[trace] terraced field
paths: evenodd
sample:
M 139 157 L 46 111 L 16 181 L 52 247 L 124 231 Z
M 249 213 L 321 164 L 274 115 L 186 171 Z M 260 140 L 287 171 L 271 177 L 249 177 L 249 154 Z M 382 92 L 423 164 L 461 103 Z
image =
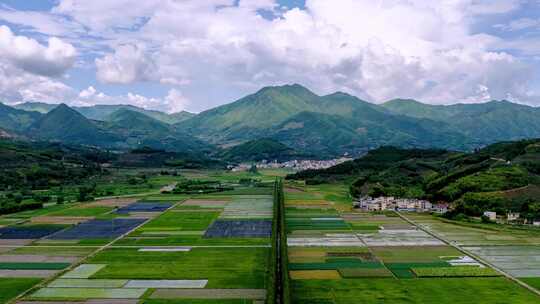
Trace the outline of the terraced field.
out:
M 394 213 L 364 213 L 351 210 L 346 187 L 337 185 L 303 186 L 296 184 L 285 189 L 285 211 L 292 303 L 537 303 L 540 298 L 535 294 L 504 277 L 500 273 L 404 220 Z
M 260 176 L 268 184 L 255 187 L 236 185 L 235 190 L 212 195 L 191 195 L 153 194 L 124 199 L 108 199 L 66 206 L 56 206 L 22 217 L 17 214 L 0 218 L 4 226 L 0 230 L 0 303 L 11 301 L 15 303 L 251 303 L 263 303 L 267 295 L 273 215 L 273 176 Z M 219 172 L 197 172 L 196 178 L 219 178 L 231 184 L 238 180 L 236 175 L 224 175 Z

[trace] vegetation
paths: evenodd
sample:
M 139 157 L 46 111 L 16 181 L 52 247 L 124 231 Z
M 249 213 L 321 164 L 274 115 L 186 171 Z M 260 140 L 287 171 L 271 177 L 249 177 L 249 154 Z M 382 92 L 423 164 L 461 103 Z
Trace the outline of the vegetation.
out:
M 235 189 L 230 186 L 222 185 L 221 181 L 207 180 L 183 180 L 178 183 L 172 192 L 175 194 L 199 194 L 221 192 L 233 190 Z
M 226 149 L 221 153 L 220 157 L 227 161 L 234 162 L 259 161 L 265 160 L 270 161 L 277 160 L 275 161 L 282 162 L 297 158 L 304 158 L 308 156 L 296 152 L 296 151 L 281 143 L 272 139 L 264 138 L 246 142 L 242 144 Z
M 524 141 L 501 143 L 488 146 L 471 153 L 462 153 L 440 150 L 402 149 L 394 147 L 383 147 L 371 151 L 361 158 L 322 170 L 309 170 L 286 176 L 290 180 L 305 180 L 307 184 L 314 184 L 347 180 L 350 184 L 350 193 L 354 196 L 368 195 L 373 196 L 390 196 L 410 198 L 425 198 L 435 202 L 452 202 L 456 209 L 446 215 L 452 218 L 459 216 L 481 216 L 486 209 L 502 214 L 509 212 L 522 212 L 525 217 L 531 219 L 540 217 L 539 209 L 540 195 L 540 177 L 535 165 L 540 163 L 540 140 L 524 140 Z

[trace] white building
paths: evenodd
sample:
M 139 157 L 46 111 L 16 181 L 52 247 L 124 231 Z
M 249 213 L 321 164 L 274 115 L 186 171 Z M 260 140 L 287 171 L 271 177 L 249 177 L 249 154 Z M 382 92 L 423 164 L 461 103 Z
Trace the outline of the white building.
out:
M 486 211 L 482 214 L 485 216 L 489 218 L 489 220 L 494 221 L 496 221 L 496 212 L 490 211 Z
M 514 221 L 519 219 L 520 217 L 520 213 L 514 213 L 510 212 L 508 213 L 507 214 L 507 220 L 510 221 Z
M 367 196 L 359 198 L 359 200 L 353 203 L 353 207 L 368 211 L 395 210 L 403 211 L 420 212 L 426 212 L 431 211 L 433 205 L 428 201 L 424 200 L 412 199 L 389 197 L 380 197 L 374 198 Z

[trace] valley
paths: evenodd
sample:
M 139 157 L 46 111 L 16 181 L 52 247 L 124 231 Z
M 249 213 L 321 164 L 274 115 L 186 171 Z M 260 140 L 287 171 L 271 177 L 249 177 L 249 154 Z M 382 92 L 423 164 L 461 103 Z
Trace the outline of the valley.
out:
M 0 286 L 10 287 L 0 300 L 6 303 L 248 303 L 363 303 L 428 303 L 434 301 L 441 303 L 495 303 L 511 294 L 511 303 L 535 303 L 540 297 L 539 274 L 537 262 L 540 234 L 539 229 L 498 226 L 450 220 L 427 213 L 385 211 L 367 212 L 353 208 L 353 199 L 347 182 L 337 181 L 312 185 L 296 180 L 282 180 L 290 172 L 283 169 L 261 169 L 257 172 L 192 169 L 179 169 L 175 175 L 165 174 L 164 168 L 152 168 L 158 174 L 148 179 L 156 186 L 148 191 L 124 189 L 115 195 L 77 203 L 48 203 L 42 209 L 11 213 L 0 217 Z M 208 181 L 221 184 L 221 189 L 206 187 Z

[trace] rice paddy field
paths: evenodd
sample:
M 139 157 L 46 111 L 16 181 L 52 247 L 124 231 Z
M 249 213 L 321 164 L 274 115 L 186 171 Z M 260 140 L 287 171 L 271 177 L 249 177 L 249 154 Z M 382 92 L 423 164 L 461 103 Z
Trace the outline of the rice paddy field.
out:
M 496 267 L 530 285 L 530 286 L 540 290 L 540 249 L 540 231 L 533 229 L 521 229 L 505 227 L 494 225 L 481 225 L 464 223 L 449 221 L 425 215 L 410 215 L 410 219 L 426 228 L 452 243 L 457 245 L 470 252 Z
M 283 173 L 278 171 L 260 172 L 258 186 L 240 185 L 239 179 L 248 177 L 247 173 L 188 170 L 183 177 L 218 180 L 234 186 L 234 190 L 212 194 L 188 195 L 144 193 L 127 197 L 106 198 L 87 203 L 57 205 L 38 210 L 0 217 L 0 303 L 78 303 L 173 304 L 180 303 L 265 304 L 272 286 L 274 213 L 273 181 Z M 294 183 L 284 186 L 285 201 L 283 205 L 287 276 L 290 280 L 291 303 L 539 303 L 540 297 L 507 278 L 479 258 L 512 274 L 531 286 L 540 288 L 539 236 L 529 231 L 511 231 L 468 226 L 440 220 L 429 215 L 406 214 L 413 224 L 393 212 L 363 213 L 352 209 L 347 186 L 342 184 L 308 186 Z M 468 255 L 445 242 L 454 242 L 468 251 Z
M 540 302 L 540 297 L 505 277 L 500 273 L 487 265 L 457 249 L 392 212 L 376 213 L 359 212 L 351 209 L 351 200 L 345 185 L 340 184 L 309 186 L 292 184 L 285 187 L 285 214 L 287 235 L 289 275 L 291 282 L 292 303 L 536 303 Z M 536 266 L 534 239 L 523 237 L 530 244 L 528 251 L 521 247 L 512 247 L 507 250 L 521 251 L 531 267 Z M 475 252 L 491 250 L 503 256 L 509 252 L 500 252 L 498 246 L 480 247 L 472 242 Z M 482 237 L 485 242 L 513 241 L 508 235 Z M 428 225 L 436 226 L 431 215 L 414 217 L 414 220 L 425 220 Z M 450 226 L 446 233 L 461 233 Z M 530 285 L 539 284 L 535 279 L 530 279 Z M 475 235 L 479 240 L 481 235 Z
M 274 170 L 255 176 L 264 183 L 255 187 L 237 184 L 239 179 L 247 177 L 247 173 L 225 173 L 218 171 L 198 171 L 190 170 L 178 178 L 215 179 L 234 185 L 234 190 L 215 194 L 183 195 L 135 192 L 132 196 L 117 198 L 111 197 L 91 202 L 50 206 L 43 209 L 0 217 L 0 303 L 196 303 L 264 303 L 267 294 L 273 214 L 273 182 L 280 173 Z M 167 177 L 167 181 L 172 182 L 172 177 Z

